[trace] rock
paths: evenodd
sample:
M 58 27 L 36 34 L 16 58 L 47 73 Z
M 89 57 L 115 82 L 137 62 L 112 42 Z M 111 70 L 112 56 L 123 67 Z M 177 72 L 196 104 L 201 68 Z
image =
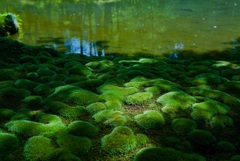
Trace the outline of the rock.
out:
M 4 20 L 5 26 L 5 30 L 11 35 L 18 33 L 19 29 L 19 25 L 17 20 L 14 15 L 14 14 L 11 13 L 7 15 Z

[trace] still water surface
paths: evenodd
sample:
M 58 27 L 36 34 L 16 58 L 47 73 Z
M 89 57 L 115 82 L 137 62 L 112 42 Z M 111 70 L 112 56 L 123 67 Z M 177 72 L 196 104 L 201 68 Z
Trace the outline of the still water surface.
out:
M 23 29 L 21 34 L 12 38 L 31 45 L 38 45 L 55 48 L 67 52 L 82 53 L 86 55 L 102 55 L 113 52 L 118 53 L 132 53 L 142 52 L 157 55 L 164 53 L 174 53 L 179 50 L 192 50 L 198 53 L 201 53 L 213 50 L 221 51 L 227 48 L 233 48 L 233 43 L 238 44 L 237 40 L 240 36 L 240 0 L 16 0 L 5 0 L 0 2 L 0 8 L 1 12 L 12 12 L 19 15 L 23 21 Z

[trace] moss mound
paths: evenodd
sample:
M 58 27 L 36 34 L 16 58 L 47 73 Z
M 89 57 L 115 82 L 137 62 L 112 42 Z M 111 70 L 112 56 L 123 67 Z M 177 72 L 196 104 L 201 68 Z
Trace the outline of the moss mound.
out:
M 140 105 L 142 104 L 153 97 L 153 94 L 149 92 L 138 92 L 140 93 L 136 93 L 132 95 L 127 96 L 126 101 L 126 103 L 133 105 Z
M 157 99 L 157 102 L 163 105 L 162 111 L 165 113 L 167 113 L 172 116 L 174 116 L 179 115 L 177 114 L 183 112 L 187 109 L 193 104 L 196 102 L 196 99 L 193 97 L 181 91 L 172 91 L 174 92 L 169 92 L 161 96 Z
M 126 117 L 122 115 L 124 114 L 123 113 L 119 111 L 108 110 L 104 110 L 102 111 L 101 111 L 93 115 L 93 119 L 94 118 L 96 122 L 103 122 L 103 124 L 110 126 L 123 126 L 127 121 Z
M 80 156 L 85 154 L 89 151 L 92 146 L 92 141 L 86 137 L 81 137 L 68 134 L 64 134 L 59 136 L 58 135 L 57 141 L 56 139 L 58 145 L 62 148 L 67 150 L 74 154 L 75 155 Z
M 157 147 L 152 147 L 148 148 L 144 148 L 137 152 L 134 158 L 134 161 L 145 161 L 150 159 L 152 161 L 194 161 L 206 161 L 205 158 L 199 155 L 195 154 L 190 154 L 184 153 L 180 151 L 171 148 Z
M 69 133 L 74 135 L 81 136 L 87 136 L 92 137 L 97 135 L 99 130 L 98 128 L 89 122 L 81 121 L 75 121 L 73 122 L 68 125 L 68 129 Z
M 51 140 L 48 138 L 41 136 L 34 136 L 29 139 L 28 140 L 25 144 L 24 148 L 24 152 L 23 154 L 26 161 L 48 161 L 54 149 L 54 148 L 51 143 Z
M 140 114 L 134 117 L 135 120 L 137 124 L 138 125 L 142 128 L 146 130 L 153 129 L 158 129 L 160 128 L 165 124 L 165 120 L 161 113 L 157 111 L 153 110 L 150 110 L 146 111 L 142 114 Z
M 49 96 L 50 99 L 55 99 L 53 100 L 61 101 L 68 104 L 73 105 L 89 105 L 89 104 L 97 102 L 99 100 L 99 96 L 96 94 L 90 91 L 79 88 L 75 86 L 69 85 L 66 85 L 55 88 L 55 89 L 54 93 Z
M 193 120 L 185 118 L 177 118 L 172 121 L 172 126 L 173 130 L 177 133 L 187 133 L 195 129 L 196 129 L 197 125 Z
M 129 127 L 125 126 L 119 126 L 115 128 L 114 128 L 112 132 L 101 139 L 101 145 L 103 150 L 113 154 L 120 153 L 126 153 L 135 148 L 137 143 L 136 140 L 136 138 L 133 132 Z

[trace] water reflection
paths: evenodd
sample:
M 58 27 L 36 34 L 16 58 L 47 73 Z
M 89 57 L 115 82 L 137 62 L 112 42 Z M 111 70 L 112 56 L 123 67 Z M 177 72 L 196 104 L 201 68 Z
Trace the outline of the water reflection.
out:
M 81 54 L 87 56 L 105 56 L 105 52 L 104 49 L 103 49 L 99 51 L 98 48 L 97 43 L 95 42 L 88 42 L 84 40 L 80 40 L 80 39 L 74 37 L 64 42 L 64 46 L 69 50 L 64 53 L 69 54 Z
M 103 55 L 110 52 L 119 53 L 125 53 L 146 52 L 156 54 L 160 54 L 163 52 L 175 54 L 174 44 L 184 44 L 184 50 L 193 50 L 197 52 L 203 52 L 211 50 L 223 50 L 232 45 L 224 42 L 230 42 L 235 40 L 240 34 L 240 23 L 239 19 L 240 15 L 239 11 L 240 7 L 238 0 L 229 1 L 219 1 L 213 0 L 205 1 L 183 0 L 163 0 L 159 1 L 155 0 L 148 1 L 144 0 L 106 0 L 96 1 L 78 0 L 80 1 L 64 0 L 53 1 L 45 0 L 10 0 L 6 1 L 0 1 L 0 9 L 2 12 L 9 11 L 19 14 L 23 20 L 24 35 L 20 40 L 25 43 L 33 45 L 39 45 L 58 48 L 62 50 L 66 47 L 65 52 L 80 53 L 90 55 Z M 107 47 L 101 44 L 100 41 L 106 41 L 108 45 Z M 71 31 L 70 35 L 66 35 L 66 31 Z

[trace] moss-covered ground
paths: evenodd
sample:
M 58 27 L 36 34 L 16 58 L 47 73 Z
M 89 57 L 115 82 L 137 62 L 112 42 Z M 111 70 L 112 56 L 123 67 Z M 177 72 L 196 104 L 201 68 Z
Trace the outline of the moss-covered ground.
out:
M 137 161 L 146 159 L 172 161 L 172 160 L 227 161 L 239 160 L 240 148 L 240 115 L 240 60 L 237 52 L 232 57 L 222 57 L 231 51 L 220 52 L 213 52 L 197 57 L 188 53 L 177 60 L 169 60 L 167 56 L 130 56 L 113 54 L 103 57 L 89 57 L 78 55 L 65 55 L 51 49 L 27 46 L 18 42 L 0 38 L 0 161 L 68 161 L 72 160 L 81 161 Z

